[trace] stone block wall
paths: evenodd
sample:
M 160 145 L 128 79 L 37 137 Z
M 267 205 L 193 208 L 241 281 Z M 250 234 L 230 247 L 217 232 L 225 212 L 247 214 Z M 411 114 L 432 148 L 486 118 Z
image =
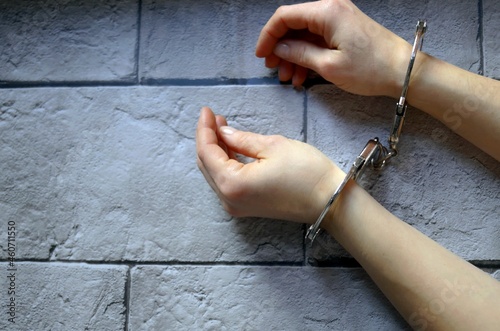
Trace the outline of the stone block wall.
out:
M 129 0 L 87 1 L 80 0 L 0 1 L 0 283 L 1 301 L 0 330 L 398 330 L 410 328 L 360 267 L 335 241 L 324 234 L 312 248 L 304 244 L 305 225 L 265 219 L 236 219 L 227 215 L 197 168 L 194 136 L 199 109 L 206 104 L 225 116 L 233 127 L 265 134 L 279 134 L 315 145 L 346 170 L 368 138 L 388 136 L 395 99 L 353 96 L 323 82 L 299 90 L 278 82 L 276 74 L 253 55 L 259 31 L 278 6 L 299 1 L 241 0 Z M 402 155 L 386 170 L 366 181 L 369 192 L 392 212 L 460 256 L 500 279 L 500 164 L 446 128 L 440 122 L 415 109 L 409 110 L 401 144 Z M 500 79 L 500 3 L 494 0 L 429 0 L 422 3 L 399 0 L 359 0 L 354 3 L 379 22 L 411 42 L 417 18 L 426 17 L 429 25 L 423 50 L 470 71 Z M 15 325 L 10 320 L 11 298 L 15 301 Z

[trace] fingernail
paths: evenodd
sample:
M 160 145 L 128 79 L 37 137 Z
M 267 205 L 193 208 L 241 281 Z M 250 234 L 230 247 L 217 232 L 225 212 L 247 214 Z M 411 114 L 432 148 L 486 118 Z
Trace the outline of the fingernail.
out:
M 235 131 L 235 129 L 231 127 L 227 126 L 224 126 L 220 127 L 221 134 L 222 133 L 226 135 L 230 135 L 234 133 Z
M 278 43 L 275 48 L 273 53 L 279 57 L 285 58 L 288 57 L 290 50 L 290 46 L 285 43 Z

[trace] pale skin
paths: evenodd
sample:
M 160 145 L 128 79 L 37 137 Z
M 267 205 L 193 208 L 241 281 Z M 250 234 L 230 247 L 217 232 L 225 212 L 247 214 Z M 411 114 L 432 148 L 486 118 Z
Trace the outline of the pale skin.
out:
M 350 181 L 323 221 L 323 228 L 348 250 L 412 327 L 421 330 L 495 330 L 500 324 L 500 283 L 484 272 L 447 250 L 389 212 L 356 183 Z M 218 195 L 225 210 L 235 216 L 257 216 L 309 223 L 314 222 L 333 192 L 345 175 L 336 165 L 317 149 L 307 144 L 280 136 L 265 136 L 228 127 L 225 118 L 204 107 L 201 112 L 196 134 L 198 165 L 210 185 Z M 398 98 L 412 46 L 369 18 L 350 2 L 343 0 L 326 0 L 279 8 L 264 27 L 257 42 L 256 55 L 264 58 L 268 67 L 279 69 L 279 78 L 299 86 L 306 80 L 308 70 L 313 70 L 346 91 L 363 95 L 382 95 Z M 407 99 L 409 103 L 436 118 L 493 157 L 500 161 L 500 82 L 468 72 L 424 53 L 419 53 L 413 72 Z M 254 162 L 243 164 L 237 160 L 236 153 L 255 158 Z

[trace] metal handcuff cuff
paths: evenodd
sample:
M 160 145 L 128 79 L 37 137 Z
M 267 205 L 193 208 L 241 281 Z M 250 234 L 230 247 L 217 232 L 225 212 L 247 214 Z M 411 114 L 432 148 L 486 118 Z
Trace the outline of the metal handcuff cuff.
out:
M 310 240 L 311 244 L 321 230 L 320 225 L 330 208 L 336 200 L 348 182 L 352 179 L 355 181 L 361 178 L 364 171 L 368 165 L 375 169 L 379 169 L 383 168 L 388 160 L 398 154 L 397 146 L 401 133 L 407 107 L 406 98 L 411 74 L 417 53 L 422 48 L 423 38 L 427 28 L 426 20 L 419 20 L 416 27 L 416 34 L 409 63 L 406 74 L 401 95 L 396 105 L 395 117 L 389 139 L 389 150 L 380 142 L 378 138 L 370 139 L 361 152 L 356 158 L 347 174 L 327 203 L 322 212 L 314 224 L 310 226 L 306 234 L 306 240 Z

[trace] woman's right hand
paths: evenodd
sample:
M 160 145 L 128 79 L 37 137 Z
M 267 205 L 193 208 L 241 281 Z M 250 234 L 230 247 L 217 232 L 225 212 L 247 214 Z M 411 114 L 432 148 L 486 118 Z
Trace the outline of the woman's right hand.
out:
M 349 92 L 364 95 L 383 95 L 398 97 L 400 93 L 412 47 L 404 40 L 377 23 L 362 12 L 349 0 L 325 0 L 280 7 L 269 20 L 262 30 L 256 46 L 256 56 L 266 58 L 266 66 L 272 68 L 278 67 L 280 80 L 285 81 L 292 80 L 293 85 L 298 86 L 303 84 L 306 78 L 308 69 L 315 71 L 328 81 Z

